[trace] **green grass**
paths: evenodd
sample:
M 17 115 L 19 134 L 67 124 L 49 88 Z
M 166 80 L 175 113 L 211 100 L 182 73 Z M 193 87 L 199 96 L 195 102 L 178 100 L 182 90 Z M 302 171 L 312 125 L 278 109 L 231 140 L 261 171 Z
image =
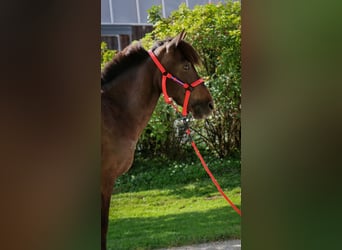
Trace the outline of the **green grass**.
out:
M 194 163 L 181 164 L 159 159 L 134 162 L 134 167 L 129 173 L 121 177 L 116 186 L 118 192 L 112 195 L 108 237 L 108 249 L 116 250 L 133 249 L 152 249 L 197 243 L 234 238 L 240 238 L 240 217 L 220 195 L 200 164 Z M 214 160 L 209 167 L 225 192 L 232 201 L 239 207 L 241 202 L 240 175 L 239 161 L 235 160 Z

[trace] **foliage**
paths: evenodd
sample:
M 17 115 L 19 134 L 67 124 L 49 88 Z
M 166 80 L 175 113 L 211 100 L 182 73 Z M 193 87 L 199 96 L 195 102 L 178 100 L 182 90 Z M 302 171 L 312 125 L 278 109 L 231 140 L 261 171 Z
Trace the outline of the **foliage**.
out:
M 197 69 L 206 82 L 215 100 L 215 111 L 212 117 L 204 122 L 197 120 L 192 128 L 198 132 L 199 139 L 209 145 L 209 149 L 221 157 L 240 154 L 241 121 L 240 117 L 241 109 L 241 57 L 240 53 L 241 37 L 241 22 L 240 13 L 241 9 L 240 2 L 227 1 L 226 3 L 199 5 L 195 6 L 193 10 L 189 9 L 184 3 L 180 5 L 178 10 L 171 13 L 169 18 L 161 18 L 161 8 L 157 6 L 153 7 L 149 10 L 149 21 L 153 23 L 155 29 L 146 35 L 142 41 L 145 47 L 150 48 L 155 41 L 174 36 L 185 29 L 187 33 L 186 40 L 191 43 L 198 52 L 203 60 L 203 66 Z M 175 116 L 172 110 L 167 108 L 165 104 L 160 101 L 139 143 L 138 149 L 151 154 L 163 154 L 172 156 L 184 157 L 187 149 L 180 143 L 182 138 L 175 138 L 175 130 L 173 123 Z
M 115 56 L 116 52 L 117 51 L 108 49 L 107 44 L 105 42 L 101 42 L 101 69 L 103 68 L 105 64 L 111 60 Z
M 162 20 L 162 6 L 160 5 L 156 5 L 152 6 L 148 11 L 148 14 L 147 19 L 149 23 L 155 23 Z

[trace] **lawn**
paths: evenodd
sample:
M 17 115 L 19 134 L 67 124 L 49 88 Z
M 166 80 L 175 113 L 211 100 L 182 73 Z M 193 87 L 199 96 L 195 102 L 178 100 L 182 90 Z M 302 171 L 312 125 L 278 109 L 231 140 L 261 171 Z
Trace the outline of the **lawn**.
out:
M 109 223 L 108 242 L 108 249 L 114 250 L 135 249 L 153 249 L 226 239 L 235 239 L 240 238 L 240 217 L 219 194 L 200 164 L 194 163 L 185 163 L 165 162 L 159 159 L 135 162 L 133 169 L 120 178 L 116 186 L 117 192 L 112 195 Z M 208 164 L 224 191 L 239 208 L 241 200 L 240 175 L 240 165 L 238 160 L 215 160 Z

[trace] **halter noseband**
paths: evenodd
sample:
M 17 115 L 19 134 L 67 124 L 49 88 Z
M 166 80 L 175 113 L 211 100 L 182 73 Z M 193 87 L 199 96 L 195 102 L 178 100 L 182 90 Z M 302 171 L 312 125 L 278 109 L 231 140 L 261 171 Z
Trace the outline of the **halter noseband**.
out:
M 204 82 L 205 81 L 201 78 L 195 81 L 190 84 L 184 82 L 180 80 L 171 74 L 171 73 L 167 72 L 153 52 L 153 51 L 149 50 L 148 52 L 151 58 L 158 68 L 162 74 L 162 90 L 165 102 L 168 104 L 172 104 L 172 99 L 168 96 L 166 86 L 166 80 L 167 78 L 172 80 L 180 85 L 186 90 L 183 104 L 182 115 L 185 116 L 188 114 L 187 109 L 192 89 Z

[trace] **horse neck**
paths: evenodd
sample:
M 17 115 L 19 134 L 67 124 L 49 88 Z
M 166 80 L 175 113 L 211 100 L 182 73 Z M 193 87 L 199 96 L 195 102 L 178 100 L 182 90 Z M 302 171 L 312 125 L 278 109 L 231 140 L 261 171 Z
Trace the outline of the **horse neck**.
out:
M 112 87 L 104 93 L 104 98 L 107 99 L 110 104 L 114 109 L 114 119 L 122 120 L 123 124 L 122 127 L 127 129 L 133 138 L 137 140 L 148 122 L 154 110 L 161 93 L 159 72 L 150 59 L 148 58 L 146 62 L 139 66 L 131 69 L 120 76 L 113 80 Z

